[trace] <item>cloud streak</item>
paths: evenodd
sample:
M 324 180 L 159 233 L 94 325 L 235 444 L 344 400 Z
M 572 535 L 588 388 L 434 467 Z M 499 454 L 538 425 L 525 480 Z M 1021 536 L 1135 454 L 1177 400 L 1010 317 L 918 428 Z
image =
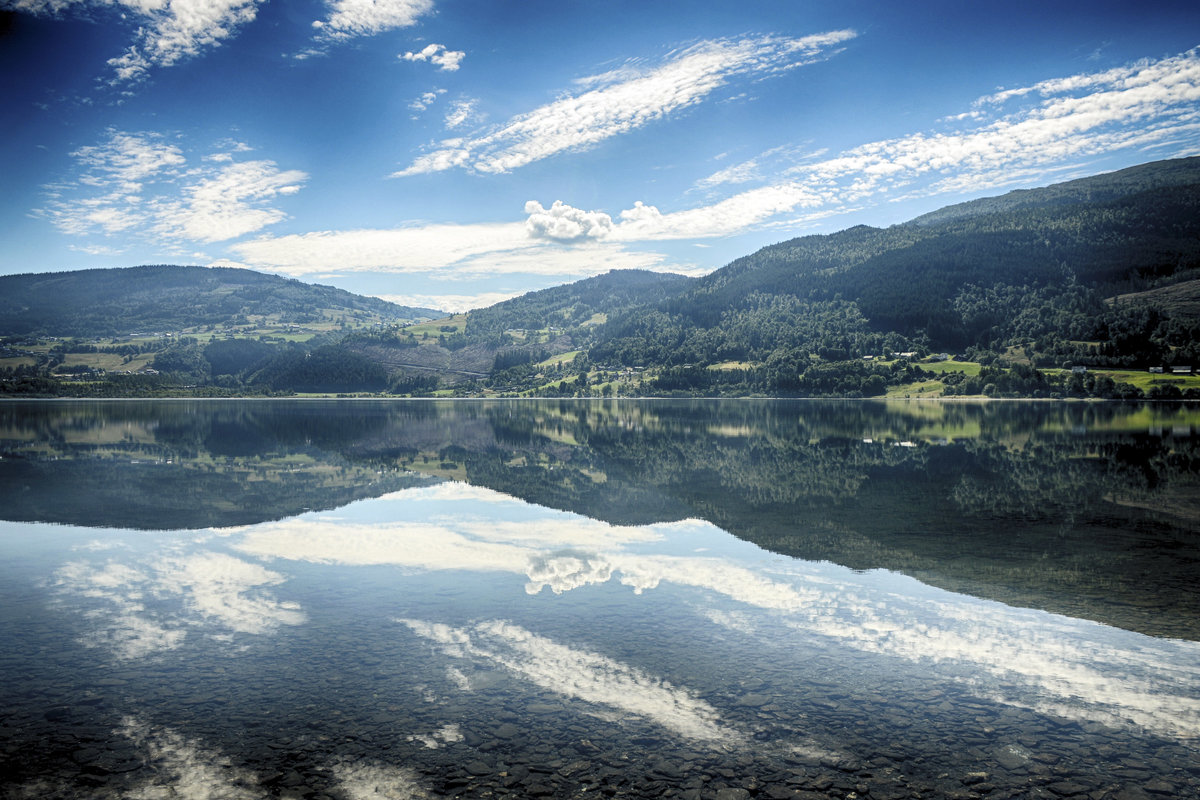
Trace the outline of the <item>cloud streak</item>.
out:
M 890 199 L 976 191 L 1043 178 L 1047 170 L 1066 166 L 1074 159 L 1095 157 L 1125 150 L 1172 146 L 1200 141 L 1200 50 L 1195 49 L 1171 58 L 1141 62 L 1102 72 L 1045 81 L 1028 87 L 1002 91 L 979 99 L 970 111 L 952 119 L 975 124 L 952 131 L 929 131 L 863 144 L 827 159 L 810 159 L 789 166 L 780 148 L 701 179 L 696 185 L 705 189 L 753 181 L 770 172 L 784 173 L 788 179 L 745 190 L 704 206 L 665 213 L 641 200 L 619 214 L 619 223 L 569 227 L 572 219 L 612 220 L 604 211 L 575 209 L 557 200 L 548 212 L 538 203 L 527 207 L 530 231 L 551 239 L 556 229 L 564 231 L 559 241 L 582 241 L 603 238 L 611 242 L 655 241 L 729 236 L 778 222 L 781 215 L 805 212 L 803 219 L 819 219 L 859 205 Z M 1004 112 L 1008 105 L 1037 96 L 1038 102 Z M 762 161 L 776 162 L 770 171 Z
M 138 21 L 135 40 L 122 55 L 109 59 L 107 64 L 114 69 L 113 84 L 134 82 L 145 78 L 153 67 L 168 67 L 215 47 L 236 34 L 238 29 L 255 19 L 261 0 L 84 0 L 16 0 L 5 5 L 17 11 L 42 15 L 59 15 L 70 10 L 115 7 Z
M 285 213 L 272 205 L 274 201 L 298 192 L 308 176 L 299 170 L 282 170 L 270 160 L 237 161 L 231 151 L 210 154 L 191 167 L 182 149 L 158 134 L 111 131 L 104 142 L 80 148 L 71 154 L 81 169 L 75 180 L 47 187 L 46 203 L 34 212 L 68 234 L 78 236 L 129 234 L 175 243 L 225 241 L 258 231 L 287 218 Z
M 420 18 L 433 10 L 434 4 L 431 0 L 327 0 L 328 13 L 324 20 L 313 21 L 313 27 L 318 33 L 318 39 L 326 41 L 342 41 L 357 37 L 372 36 L 391 30 L 414 26 Z
M 393 174 L 394 178 L 462 167 L 484 173 L 508 172 L 559 153 L 587 148 L 607 139 L 646 126 L 673 113 L 694 106 L 737 77 L 765 77 L 814 61 L 856 35 L 851 31 L 836 31 L 800 38 L 765 37 L 705 41 L 674 54 L 663 63 L 651 69 L 627 68 L 588 80 L 584 84 L 597 87 L 567 96 L 517 117 L 477 137 L 445 140 L 438 147 L 414 160 L 408 167 Z

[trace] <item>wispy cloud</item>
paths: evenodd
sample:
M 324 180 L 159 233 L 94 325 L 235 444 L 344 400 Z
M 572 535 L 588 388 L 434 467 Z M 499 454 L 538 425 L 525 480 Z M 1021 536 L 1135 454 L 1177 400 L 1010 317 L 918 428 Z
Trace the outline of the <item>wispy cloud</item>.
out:
M 838 31 L 800 38 L 762 37 L 701 42 L 675 54 L 652 69 L 634 65 L 587 80 L 588 91 L 567 95 L 473 138 L 445 140 L 431 152 L 421 156 L 393 176 L 421 174 L 462 167 L 485 173 L 507 172 L 561 152 L 581 149 L 643 126 L 698 103 L 738 76 L 764 77 L 816 60 L 855 35 L 852 31 Z
M 707 205 L 665 213 L 642 201 L 619 213 L 618 223 L 571 229 L 570 219 L 606 219 L 605 212 L 574 209 L 556 200 L 549 220 L 540 204 L 530 210 L 530 229 L 552 238 L 554 220 L 577 241 L 602 238 L 611 243 L 728 236 L 779 222 L 782 215 L 806 212 L 797 222 L 823 218 L 844 210 L 891 199 L 977 191 L 1038 180 L 1055 171 L 1078 167 L 1078 161 L 1123 151 L 1163 149 L 1167 155 L 1188 155 L 1200 144 L 1200 49 L 1157 61 L 1143 61 L 1093 74 L 1081 74 L 1002 91 L 978 99 L 969 112 L 946 120 L 966 127 L 918 133 L 864 144 L 829 158 L 806 157 L 799 163 L 786 164 L 789 156 L 778 148 L 708 176 L 696 185 L 703 189 L 761 180 L 762 174 L 782 173 L 787 179 L 743 191 Z
M 68 234 L 79 236 L 130 234 L 172 243 L 225 241 L 260 230 L 283 219 L 287 215 L 271 205 L 276 199 L 296 193 L 308 176 L 300 170 L 281 170 L 269 160 L 238 161 L 233 154 L 246 148 L 238 147 L 204 156 L 198 165 L 190 166 L 182 148 L 158 134 L 111 131 L 103 143 L 80 148 L 71 154 L 80 168 L 75 179 L 47 187 L 46 203 L 34 212 Z M 89 248 L 104 247 L 89 242 Z
M 46 15 L 59 15 L 65 12 L 115 6 L 138 22 L 133 42 L 122 55 L 109 59 L 108 64 L 114 71 L 113 83 L 126 83 L 143 79 L 153 67 L 170 66 L 214 47 L 235 34 L 239 28 L 255 19 L 260 0 L 173 0 L 166 2 L 151 0 L 10 0 L 4 5 L 17 11 Z
M 338 41 L 365 36 L 372 36 L 391 30 L 414 26 L 420 18 L 434 10 L 433 0 L 327 0 L 328 13 L 324 20 L 313 21 L 313 28 L 317 30 L 319 40 Z
M 511 274 L 578 277 L 600 274 L 612 269 L 666 269 L 665 255 L 648 251 L 629 250 L 617 243 L 589 242 L 570 244 L 532 238 L 523 222 L 461 225 L 431 224 L 400 228 L 341 231 L 322 231 L 275 237 L 266 237 L 235 243 L 231 249 L 241 264 L 294 276 L 371 271 L 402 274 L 425 273 L 442 280 L 464 280 L 472 277 Z M 678 272 L 678 264 L 669 268 Z
M 483 292 L 472 294 L 382 294 L 377 296 L 384 300 L 401 305 L 434 309 L 454 313 L 459 313 L 486 307 L 525 294 L 527 289 L 514 289 L 507 291 Z
M 1040 169 L 1071 159 L 1092 157 L 1126 149 L 1138 149 L 1200 139 L 1200 50 L 1195 50 L 1157 61 L 1144 61 L 1098 73 L 1075 75 L 989 95 L 976 102 L 978 125 L 960 130 L 920 133 L 861 145 L 829 160 L 796 167 L 792 172 L 806 185 L 829 196 L 835 192 L 849 199 L 909 188 L 928 195 L 971 188 L 989 188 L 1010 182 L 1014 170 Z M 1013 102 L 1038 97 L 1041 101 L 1003 113 Z M 929 177 L 931 182 L 923 186 L 913 186 L 920 179 Z
M 446 128 L 452 130 L 463 126 L 477 119 L 478 115 L 477 108 L 477 100 L 471 99 L 463 99 L 453 103 L 444 120 Z

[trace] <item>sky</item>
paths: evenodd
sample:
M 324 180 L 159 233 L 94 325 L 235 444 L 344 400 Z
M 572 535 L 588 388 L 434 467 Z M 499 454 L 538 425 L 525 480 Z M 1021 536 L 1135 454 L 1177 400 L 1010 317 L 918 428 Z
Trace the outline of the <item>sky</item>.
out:
M 1200 3 L 1182 2 L 759 0 L 612 0 L 600 3 L 528 0 L 0 0 L 0 274 L 171 263 L 240 266 L 424 307 L 457 312 L 624 267 L 702 275 L 769 244 L 861 224 L 889 226 L 952 203 L 1200 152 Z

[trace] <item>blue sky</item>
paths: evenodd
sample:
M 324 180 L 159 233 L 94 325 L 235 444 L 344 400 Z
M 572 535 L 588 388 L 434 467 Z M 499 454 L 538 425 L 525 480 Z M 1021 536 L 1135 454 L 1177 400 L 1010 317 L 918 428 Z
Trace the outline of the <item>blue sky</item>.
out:
M 1200 4 L 1193 2 L 892 2 L 760 0 L 603 3 L 481 0 L 0 0 L 0 187 L 0 274 L 158 263 L 238 265 L 419 305 L 457 311 L 622 267 L 703 274 L 770 243 L 859 224 L 889 225 L 956 201 L 1200 152 Z

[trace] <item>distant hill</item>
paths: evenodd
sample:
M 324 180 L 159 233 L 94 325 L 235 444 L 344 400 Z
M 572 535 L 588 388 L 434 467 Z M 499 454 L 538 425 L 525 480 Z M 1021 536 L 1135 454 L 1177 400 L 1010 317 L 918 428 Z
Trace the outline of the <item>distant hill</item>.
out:
M 400 306 L 375 298 L 359 296 L 343 290 L 237 268 L 183 266 L 144 266 L 122 269 L 94 269 L 53 273 L 0 276 L 0 336 L 36 334 L 41 335 L 87 337 L 110 336 L 147 331 L 174 331 L 206 325 L 221 326 L 252 317 L 279 322 L 311 322 L 323 319 L 357 319 L 361 322 L 410 322 L 444 315 L 436 310 Z
M 608 273 L 568 284 L 526 294 L 470 313 L 467 322 L 467 335 L 485 336 L 501 334 L 509 330 L 535 330 L 551 327 L 572 328 L 603 323 L 610 314 L 643 307 L 677 295 L 691 286 L 695 281 L 677 274 L 652 272 L 641 270 L 613 270 Z

